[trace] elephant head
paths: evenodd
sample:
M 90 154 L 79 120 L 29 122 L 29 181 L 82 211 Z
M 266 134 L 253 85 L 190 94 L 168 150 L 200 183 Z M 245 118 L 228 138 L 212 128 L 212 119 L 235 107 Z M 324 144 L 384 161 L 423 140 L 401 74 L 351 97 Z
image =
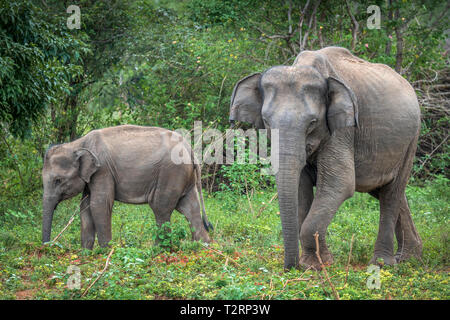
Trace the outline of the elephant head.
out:
M 298 267 L 299 261 L 298 190 L 300 174 L 309 158 L 320 152 L 320 147 L 338 128 L 357 126 L 357 107 L 355 95 L 347 85 L 337 77 L 329 74 L 336 74 L 331 70 L 327 69 L 327 64 L 322 62 L 317 65 L 305 63 L 296 62 L 293 66 L 275 66 L 262 73 L 256 73 L 244 78 L 237 83 L 232 94 L 230 110 L 230 122 L 238 121 L 252 123 L 256 128 L 279 129 L 279 169 L 276 175 L 285 252 L 284 268 Z
M 97 171 L 100 166 L 99 161 L 95 154 L 87 149 L 83 148 L 74 148 L 67 145 L 57 145 L 50 148 L 45 154 L 42 174 L 44 190 L 43 199 L 43 216 L 42 239 L 43 243 L 50 241 L 52 220 L 54 211 L 59 203 L 63 200 L 68 199 L 82 192 L 94 173 Z

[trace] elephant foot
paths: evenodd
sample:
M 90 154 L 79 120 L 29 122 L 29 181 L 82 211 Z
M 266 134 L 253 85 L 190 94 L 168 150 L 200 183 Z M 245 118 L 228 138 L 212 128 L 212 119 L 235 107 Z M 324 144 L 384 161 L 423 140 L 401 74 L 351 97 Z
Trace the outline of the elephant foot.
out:
M 379 254 L 374 254 L 374 255 L 371 260 L 370 259 L 369 265 L 377 265 L 381 267 L 385 265 L 393 265 L 397 263 L 397 262 L 394 256 L 393 255 Z
M 211 241 L 210 237 L 209 236 L 206 232 L 202 233 L 194 233 L 192 236 L 192 240 L 195 241 L 200 241 L 200 240 L 206 243 L 210 243 Z
M 91 244 L 82 244 L 82 249 L 91 250 L 93 250 L 93 243 Z
M 398 249 L 394 257 L 396 261 L 396 263 L 400 263 L 407 260 L 411 258 L 415 258 L 420 259 L 422 255 L 422 244 L 420 243 L 414 246 L 410 246 L 401 248 Z
M 105 248 L 111 248 L 110 240 L 106 241 L 107 240 L 99 240 L 98 243 L 100 247 Z
M 312 253 L 302 253 L 299 263 L 303 268 L 308 269 L 321 270 L 322 266 L 315 253 L 316 252 Z M 333 257 L 331 253 L 327 251 L 328 252 L 321 253 L 320 255 L 322 262 L 325 266 L 330 265 L 333 263 Z

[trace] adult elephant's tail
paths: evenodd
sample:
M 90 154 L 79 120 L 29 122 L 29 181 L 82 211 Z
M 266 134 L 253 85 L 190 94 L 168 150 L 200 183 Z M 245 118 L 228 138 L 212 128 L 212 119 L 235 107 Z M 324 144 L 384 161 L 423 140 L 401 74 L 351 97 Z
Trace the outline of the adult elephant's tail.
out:
M 196 185 L 199 197 L 200 204 L 202 211 L 202 219 L 204 226 L 207 231 L 212 231 L 214 230 L 213 226 L 209 221 L 207 217 L 205 208 L 203 195 L 202 191 L 201 176 L 201 168 L 199 164 L 194 164 L 194 168 L 196 176 Z

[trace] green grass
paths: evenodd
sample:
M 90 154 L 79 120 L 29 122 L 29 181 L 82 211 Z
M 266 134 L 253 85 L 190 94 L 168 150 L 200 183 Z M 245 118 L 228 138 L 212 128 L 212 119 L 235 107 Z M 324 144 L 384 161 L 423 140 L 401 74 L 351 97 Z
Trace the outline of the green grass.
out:
M 247 197 L 225 192 L 205 196 L 207 213 L 216 230 L 210 234 L 215 242 L 209 245 L 190 241 L 190 231 L 186 218 L 174 211 L 171 223 L 172 233 L 164 235 L 170 245 L 160 246 L 154 244 L 157 233 L 154 216 L 148 206 L 135 206 L 116 203 L 113 212 L 113 252 L 108 269 L 82 299 L 335 299 L 331 285 L 326 281 L 324 272 L 296 270 L 283 273 L 283 246 L 277 200 L 268 204 L 276 190 L 254 191 L 250 206 Z M 409 185 L 407 193 L 414 220 L 424 246 L 422 259 L 382 268 L 380 289 L 368 289 L 366 283 L 368 279 L 367 264 L 372 255 L 378 228 L 379 213 L 377 201 L 366 194 L 356 194 L 342 205 L 328 229 L 327 240 L 336 262 L 327 268 L 327 273 L 340 299 L 449 299 L 449 190 L 448 180 L 441 177 L 421 187 Z M 80 223 L 78 217 L 66 230 L 56 244 L 42 248 L 40 242 L 40 205 L 36 204 L 27 212 L 9 212 L 0 226 L 0 299 L 78 299 L 104 268 L 106 258 L 111 249 L 95 247 L 92 251 L 80 249 Z M 55 214 L 52 236 L 56 236 L 78 207 L 79 197 L 61 204 Z M 66 272 L 69 265 L 77 265 L 81 272 L 81 290 L 71 290 L 66 286 L 69 276 Z M 350 265 L 347 264 L 352 234 L 354 238 Z

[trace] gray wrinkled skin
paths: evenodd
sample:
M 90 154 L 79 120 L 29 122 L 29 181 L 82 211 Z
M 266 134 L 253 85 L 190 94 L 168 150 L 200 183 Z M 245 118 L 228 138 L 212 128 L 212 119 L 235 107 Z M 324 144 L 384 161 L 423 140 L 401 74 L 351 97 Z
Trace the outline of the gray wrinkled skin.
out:
M 382 258 L 385 264 L 393 264 L 413 256 L 421 256 L 422 243 L 413 223 L 405 194 L 405 190 L 415 154 L 420 127 L 420 110 L 415 92 L 408 82 L 386 65 L 369 63 L 352 55 L 346 48 L 329 47 L 316 51 L 305 51 L 298 55 L 292 66 L 277 66 L 244 78 L 236 84 L 231 101 L 230 121 L 242 121 L 251 123 L 258 128 L 279 129 L 280 160 L 278 173 L 276 177 L 285 250 L 285 269 L 299 266 L 321 268 L 315 253 L 316 249 L 314 234 L 318 231 L 321 260 L 325 263 L 332 263 L 333 258 L 326 245 L 325 238 L 328 225 L 342 202 L 352 196 L 355 191 L 366 192 L 380 200 L 380 225 L 371 264 Z M 394 233 L 398 244 L 398 251 L 394 256 Z M 299 239 L 301 243 L 301 257 L 299 253 Z M 313 195 L 313 185 L 317 189 Z
M 171 161 L 172 148 L 177 144 L 193 160 L 193 152 L 179 134 L 162 128 L 124 125 L 91 131 L 85 136 L 73 142 L 51 147 L 45 156 L 42 174 L 44 188 L 43 203 L 43 218 L 42 239 L 44 243 L 50 241 L 52 217 L 57 204 L 82 192 L 85 199 L 81 204 L 81 237 L 82 247 L 92 249 L 97 234 L 99 246 L 107 246 L 111 239 L 111 212 L 115 200 L 131 204 L 149 204 L 153 211 L 158 225 L 168 222 L 174 209 L 184 214 L 190 224 L 194 240 L 210 241 L 206 228 L 210 227 L 204 208 L 201 187 L 199 166 L 192 161 L 188 164 L 176 164 Z M 200 205 L 204 211 L 202 216 Z

